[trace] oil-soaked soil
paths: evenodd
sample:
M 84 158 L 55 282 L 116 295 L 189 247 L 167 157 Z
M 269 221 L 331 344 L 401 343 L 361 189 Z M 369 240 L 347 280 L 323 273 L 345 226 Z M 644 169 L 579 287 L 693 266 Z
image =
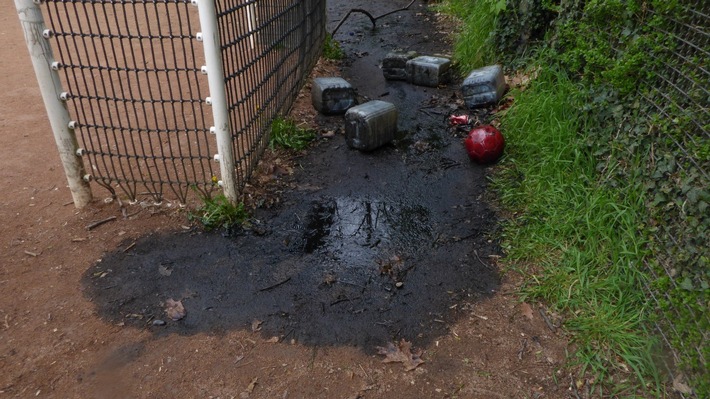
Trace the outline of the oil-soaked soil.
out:
M 469 162 L 457 136 L 446 125 L 447 115 L 457 108 L 455 87 L 425 88 L 402 82 L 386 82 L 378 65 L 387 52 L 396 49 L 415 50 L 426 56 L 446 52 L 442 34 L 430 23 L 415 30 L 398 23 L 399 14 L 380 20 L 374 31 L 365 17 L 355 13 L 336 36 L 349 56 L 341 73 L 357 90 L 362 102 L 372 98 L 393 102 L 399 109 L 399 140 L 368 154 L 347 148 L 342 134 L 323 140 L 301 159 L 292 183 L 295 189 L 285 193 L 280 209 L 257 211 L 256 227 L 230 236 L 193 230 L 144 237 L 126 251 L 127 243 L 86 271 L 83 280 L 86 294 L 95 304 L 101 317 L 114 323 L 149 329 L 158 335 L 224 331 L 232 329 L 257 329 L 265 336 L 312 345 L 350 345 L 371 352 L 376 346 L 403 338 L 423 347 L 446 332 L 446 326 L 456 322 L 459 302 L 472 302 L 495 291 L 499 276 L 487 262 L 496 249 L 486 236 L 494 226 L 494 214 L 481 199 L 485 186 L 484 168 Z M 164 310 L 166 299 L 181 300 L 187 312 L 183 320 L 168 320 Z M 367 8 L 375 15 L 394 9 L 396 3 L 356 1 L 347 6 Z M 341 131 L 342 117 L 317 117 L 318 122 Z M 345 2 L 329 1 L 329 12 L 342 11 Z M 168 321 L 164 326 L 153 325 L 154 320 Z

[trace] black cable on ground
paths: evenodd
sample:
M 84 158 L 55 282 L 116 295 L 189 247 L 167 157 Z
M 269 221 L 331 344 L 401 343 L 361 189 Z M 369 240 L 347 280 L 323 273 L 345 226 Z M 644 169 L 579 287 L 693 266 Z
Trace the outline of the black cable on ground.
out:
M 331 36 L 334 36 L 335 34 L 344 23 L 347 19 L 352 13 L 361 13 L 367 16 L 371 20 L 373 30 L 376 26 L 376 22 L 377 20 L 395 13 L 398 12 L 408 10 L 413 4 L 417 0 L 412 0 L 407 6 L 396 10 L 391 11 L 375 17 L 370 13 L 366 10 L 357 8 L 351 9 L 340 21 L 336 27 L 331 33 Z

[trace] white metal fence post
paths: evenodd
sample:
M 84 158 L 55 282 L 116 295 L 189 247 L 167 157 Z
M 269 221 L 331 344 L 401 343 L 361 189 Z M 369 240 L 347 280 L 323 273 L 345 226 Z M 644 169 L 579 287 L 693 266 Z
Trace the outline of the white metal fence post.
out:
M 206 65 L 203 69 L 207 72 L 210 95 L 208 102 L 211 106 L 214 120 L 213 130 L 216 135 L 218 155 L 214 158 L 219 161 L 221 177 L 220 183 L 227 199 L 234 203 L 238 202 L 236 171 L 230 123 L 227 102 L 222 60 L 220 37 L 214 0 L 192 0 L 197 3 L 201 28 L 201 37 L 204 46 Z
M 66 105 L 61 99 L 62 88 L 58 73 L 53 67 L 54 57 L 48 40 L 51 36 L 51 31 L 47 30 L 39 6 L 40 0 L 15 0 L 15 4 L 26 42 L 55 140 L 72 195 L 75 206 L 81 208 L 87 205 L 92 199 L 91 190 L 88 181 L 84 180 L 85 170 L 79 151 L 78 143 L 74 131 L 70 126 L 70 118 Z

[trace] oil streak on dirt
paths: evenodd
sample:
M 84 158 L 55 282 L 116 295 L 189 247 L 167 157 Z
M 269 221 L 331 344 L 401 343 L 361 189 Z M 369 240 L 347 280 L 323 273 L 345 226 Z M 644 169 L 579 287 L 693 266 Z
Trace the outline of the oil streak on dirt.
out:
M 93 301 L 102 319 L 131 328 L 148 328 L 157 335 L 211 333 L 216 334 L 232 329 L 248 329 L 258 319 L 261 335 L 312 345 L 349 345 L 374 353 L 375 347 L 403 338 L 423 347 L 447 332 L 445 328 L 459 317 L 456 303 L 476 301 L 493 293 L 499 282 L 497 272 L 487 264 L 489 256 L 498 250 L 486 237 L 496 224 L 493 213 L 481 199 L 485 186 L 484 169 L 469 162 L 459 139 L 447 129 L 446 121 L 455 97 L 454 87 L 430 88 L 416 87 L 404 82 L 385 82 L 378 65 L 388 51 L 398 48 L 431 55 L 443 51 L 441 41 L 432 25 L 413 32 L 401 32 L 395 15 L 388 21 L 381 21 L 375 30 L 369 29 L 369 21 L 355 18 L 344 25 L 337 37 L 348 56 L 341 75 L 355 86 L 361 98 L 389 101 L 398 106 L 400 141 L 367 154 L 348 149 L 342 135 L 321 142 L 299 161 L 301 168 L 293 178 L 296 189 L 284 194 L 283 205 L 277 210 L 260 210 L 256 216 L 267 227 L 266 234 L 245 234 L 231 236 L 195 231 L 150 235 L 141 239 L 126 254 L 121 250 L 108 254 L 84 274 L 85 295 Z M 166 319 L 163 303 L 170 298 L 182 301 L 188 315 L 176 323 Z M 321 124 L 340 125 L 341 117 L 318 117 Z M 167 320 L 166 326 L 153 326 L 154 319 Z M 385 5 L 364 4 L 385 11 Z

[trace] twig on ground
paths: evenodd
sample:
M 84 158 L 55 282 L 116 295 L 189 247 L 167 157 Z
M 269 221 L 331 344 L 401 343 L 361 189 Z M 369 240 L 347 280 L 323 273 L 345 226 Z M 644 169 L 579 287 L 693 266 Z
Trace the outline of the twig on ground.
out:
M 262 292 L 270 290 L 275 288 L 286 283 L 291 280 L 291 277 L 288 277 L 288 278 L 270 286 L 264 287 L 266 288 L 259 289 L 259 292 Z
M 140 213 L 144 209 L 140 209 L 132 213 L 128 214 L 124 214 L 124 219 L 127 219 Z
M 372 384 L 373 382 L 372 378 L 370 376 L 362 366 L 362 365 L 358 363 L 358 365 L 365 375 L 370 383 Z
M 253 363 L 253 361 L 249 361 L 249 362 L 237 364 L 232 367 L 237 368 L 238 368 L 246 366 Z
M 571 387 L 570 387 L 576 399 L 581 399 L 580 395 L 579 397 L 579 392 L 573 377 L 572 374 L 569 374 L 570 379 Z
M 94 222 L 90 224 L 86 227 L 88 229 L 86 230 L 91 230 L 108 222 L 116 220 L 117 218 L 116 216 L 112 216 L 105 219 Z
M 482 261 L 482 260 L 479 256 L 476 249 L 475 251 L 474 249 L 474 253 L 477 259 L 485 268 L 490 269 L 490 265 L 489 265 Z
M 551 322 L 544 309 L 542 307 L 538 309 L 541 316 L 547 325 L 549 329 L 553 332 L 557 331 L 555 325 Z
M 330 303 L 330 306 L 333 306 L 340 303 L 348 301 L 351 302 L 354 300 L 362 299 L 361 298 L 361 297 L 350 298 L 346 296 L 346 297 L 338 299 Z
M 519 350 L 517 355 L 519 360 L 522 360 L 523 356 L 524 353 L 527 347 L 527 339 L 524 339 Z

